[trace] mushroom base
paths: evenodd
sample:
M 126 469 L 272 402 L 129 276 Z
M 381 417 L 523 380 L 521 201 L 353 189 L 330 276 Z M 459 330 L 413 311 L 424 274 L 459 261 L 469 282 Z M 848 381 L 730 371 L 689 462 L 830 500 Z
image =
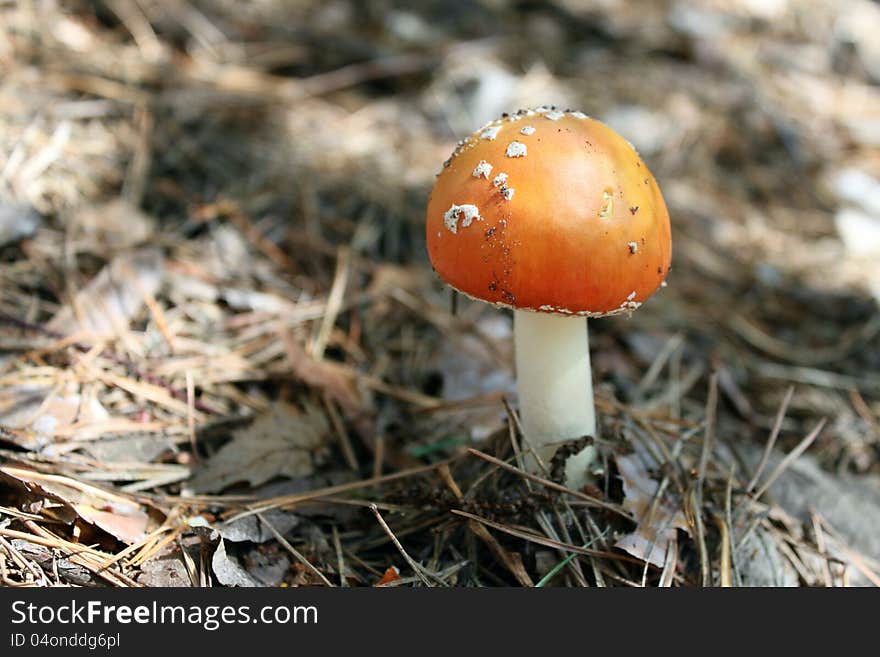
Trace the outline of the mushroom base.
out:
M 563 443 L 596 434 L 596 426 L 589 351 L 587 320 L 583 318 L 525 311 L 514 311 L 514 329 L 517 385 L 521 420 L 526 439 L 547 465 L 557 448 Z M 580 487 L 587 481 L 589 467 L 595 456 L 595 450 L 591 445 L 566 461 L 566 484 L 572 487 Z M 527 448 L 526 467 L 534 472 L 538 469 L 538 464 Z

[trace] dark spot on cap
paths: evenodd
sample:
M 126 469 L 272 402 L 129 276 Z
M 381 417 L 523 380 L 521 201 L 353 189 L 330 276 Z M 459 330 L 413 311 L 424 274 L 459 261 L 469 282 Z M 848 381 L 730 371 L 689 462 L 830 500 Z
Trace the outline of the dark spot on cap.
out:
M 488 287 L 489 291 L 493 292 L 497 290 L 497 281 L 493 281 L 489 283 Z
M 506 290 L 502 292 L 501 296 L 504 301 L 511 304 L 515 303 L 516 299 L 515 295 Z
M 630 212 L 634 215 L 638 212 L 639 208 L 639 206 L 633 206 L 629 208 Z
M 658 267 L 657 272 L 662 275 L 663 271 L 662 267 Z
M 487 239 L 491 238 L 493 236 L 497 229 L 496 227 L 492 227 L 492 228 L 487 229 L 484 234 Z

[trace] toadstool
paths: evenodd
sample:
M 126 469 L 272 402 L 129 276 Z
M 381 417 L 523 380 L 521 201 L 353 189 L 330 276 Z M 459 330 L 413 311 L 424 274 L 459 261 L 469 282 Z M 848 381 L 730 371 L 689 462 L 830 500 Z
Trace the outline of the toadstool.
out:
M 586 319 L 633 312 L 663 283 L 671 263 L 671 236 L 668 212 L 656 181 L 631 144 L 607 126 L 580 113 L 543 107 L 502 116 L 463 140 L 438 175 L 428 202 L 426 221 L 427 248 L 433 268 L 447 284 L 467 296 L 513 310 L 516 370 L 520 417 L 527 442 L 546 463 L 560 444 L 580 438 L 597 436 Z M 581 487 L 588 479 L 587 472 L 596 450 L 590 445 L 565 462 L 567 485 Z M 538 468 L 534 456 L 527 461 L 530 470 Z

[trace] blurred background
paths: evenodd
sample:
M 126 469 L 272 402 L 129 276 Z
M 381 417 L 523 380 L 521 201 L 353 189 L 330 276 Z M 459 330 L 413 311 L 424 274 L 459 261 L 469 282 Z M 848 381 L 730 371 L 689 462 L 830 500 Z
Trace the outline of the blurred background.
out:
M 717 435 L 722 444 L 762 447 L 792 386 L 777 446 L 790 451 L 823 417 L 828 421 L 807 452 L 831 499 L 853 493 L 848 484 L 880 473 L 880 5 L 869 0 L 801 0 L 391 1 L 6 0 L 0 7 L 0 420 L 12 432 L 2 438 L 18 460 L 129 491 L 220 493 L 237 480 L 266 495 L 291 491 L 275 475 L 301 482 L 317 470 L 330 481 L 410 467 L 488 440 L 506 422 L 499 396 L 513 392 L 509 315 L 460 298 L 453 316 L 449 292 L 433 276 L 423 247 L 424 208 L 435 175 L 457 141 L 504 112 L 545 104 L 578 109 L 609 124 L 633 143 L 660 183 L 673 222 L 673 265 L 667 286 L 631 317 L 592 322 L 592 346 L 600 413 L 625 405 L 693 428 L 704 419 L 709 375 L 718 373 Z M 328 453 L 278 471 L 236 478 L 209 466 L 236 420 L 271 413 L 280 399 L 313 411 L 335 437 Z M 880 499 L 872 498 L 861 518 L 880 517 Z M 801 508 L 817 503 L 801 488 L 793 495 Z M 880 536 L 860 546 L 880 560 Z

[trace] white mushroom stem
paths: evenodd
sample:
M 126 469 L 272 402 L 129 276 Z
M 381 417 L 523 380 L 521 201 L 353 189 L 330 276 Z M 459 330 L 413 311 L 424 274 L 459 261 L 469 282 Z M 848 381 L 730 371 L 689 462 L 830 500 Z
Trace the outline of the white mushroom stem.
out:
M 514 311 L 514 327 L 516 371 L 521 421 L 526 440 L 537 451 L 544 462 L 548 464 L 557 448 L 564 442 L 596 434 L 596 426 L 588 338 L 587 320 L 582 317 L 570 317 L 553 314 L 528 311 Z M 567 460 L 565 469 L 567 486 L 580 488 L 587 480 L 587 470 L 595 456 L 595 450 L 591 445 Z M 539 469 L 534 457 L 528 456 L 525 465 L 533 472 Z

